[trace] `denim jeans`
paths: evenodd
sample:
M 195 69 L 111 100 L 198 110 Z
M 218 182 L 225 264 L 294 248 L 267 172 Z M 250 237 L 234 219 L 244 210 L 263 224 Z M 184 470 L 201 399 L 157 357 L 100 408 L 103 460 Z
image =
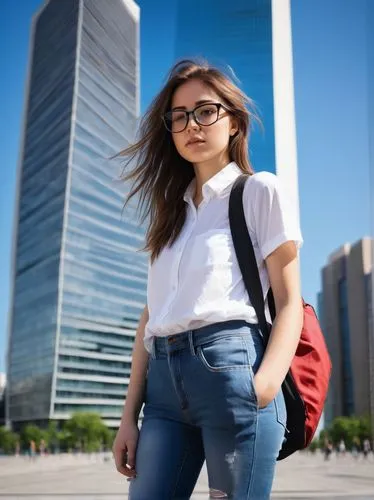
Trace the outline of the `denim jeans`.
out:
M 285 402 L 281 390 L 271 403 L 264 408 L 259 409 L 254 388 L 253 379 L 263 356 L 264 348 L 258 326 L 235 320 L 215 324 L 163 338 L 155 338 L 149 364 L 143 422 L 140 433 L 136 458 L 137 477 L 130 482 L 130 500 L 187 500 L 191 496 L 203 464 L 206 459 L 211 498 L 225 498 L 237 500 L 269 500 L 277 456 L 285 436 L 286 414 Z

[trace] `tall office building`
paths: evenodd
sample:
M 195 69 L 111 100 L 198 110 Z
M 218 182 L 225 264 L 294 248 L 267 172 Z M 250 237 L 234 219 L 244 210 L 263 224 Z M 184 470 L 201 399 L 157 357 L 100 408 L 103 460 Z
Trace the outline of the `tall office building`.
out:
M 177 11 L 176 46 L 176 55 L 178 59 L 199 56 L 229 72 L 233 71 L 239 81 L 239 85 L 258 106 L 264 130 L 257 127 L 250 142 L 250 156 L 256 171 L 265 170 L 276 172 L 286 187 L 296 206 L 298 206 L 298 186 L 293 71 L 291 17 L 290 0 L 236 0 L 231 2 L 226 0 L 191 0 L 187 2 L 179 0 Z
M 131 351 L 138 319 L 146 300 L 147 256 L 135 251 L 143 246 L 144 235 L 134 214 L 134 206 L 121 215 L 126 186 L 117 180 L 120 172 L 119 164 L 107 159 L 132 141 L 139 109 L 139 8 L 132 0 L 48 0 L 33 19 L 22 147 L 19 169 L 14 242 L 12 299 L 9 324 L 7 418 L 16 428 L 24 421 L 44 422 L 49 419 L 64 420 L 75 411 L 98 411 L 109 426 L 115 426 L 119 422 L 130 371 Z
M 373 268 L 372 252 L 373 242 L 370 238 L 365 238 L 353 245 L 346 244 L 331 255 L 326 266 L 322 269 L 322 293 L 320 294 L 323 314 L 320 319 L 332 360 L 333 368 L 329 392 L 325 407 L 325 418 L 327 426 L 336 416 L 366 415 L 370 414 L 372 402 L 374 397 L 373 387 L 370 375 L 370 356 L 371 314 L 372 290 L 371 283 Z

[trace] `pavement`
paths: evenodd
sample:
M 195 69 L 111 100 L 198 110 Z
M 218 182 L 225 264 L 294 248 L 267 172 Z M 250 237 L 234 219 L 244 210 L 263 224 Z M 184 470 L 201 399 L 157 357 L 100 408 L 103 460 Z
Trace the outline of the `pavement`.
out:
M 39 457 L 33 460 L 27 457 L 0 457 L 0 500 L 123 500 L 128 498 L 128 481 L 116 471 L 110 454 L 95 454 L 91 455 L 67 455 Z M 374 455 L 365 460 L 361 457 L 357 460 L 349 455 L 338 458 L 334 455 L 329 461 L 325 461 L 320 453 L 314 454 L 298 453 L 278 463 L 271 500 L 287 499 L 292 500 L 324 499 L 333 500 L 374 500 Z M 191 500 L 199 500 L 208 499 L 208 484 L 206 472 L 204 467 Z

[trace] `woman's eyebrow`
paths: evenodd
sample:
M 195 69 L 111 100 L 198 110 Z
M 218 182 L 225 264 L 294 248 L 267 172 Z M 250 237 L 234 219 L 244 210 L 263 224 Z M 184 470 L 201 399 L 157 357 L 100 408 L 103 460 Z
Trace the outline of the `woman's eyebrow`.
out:
M 201 104 L 210 103 L 215 101 L 212 99 L 206 99 L 204 100 L 200 100 L 195 102 L 195 106 L 197 106 Z M 172 111 L 177 110 L 184 110 L 188 109 L 184 106 L 177 106 L 173 108 L 172 107 Z

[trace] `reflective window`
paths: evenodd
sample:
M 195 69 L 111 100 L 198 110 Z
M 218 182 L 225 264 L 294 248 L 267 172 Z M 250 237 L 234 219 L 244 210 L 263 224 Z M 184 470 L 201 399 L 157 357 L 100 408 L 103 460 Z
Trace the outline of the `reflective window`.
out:
M 193 54 L 200 54 L 219 67 L 227 70 L 233 69 L 239 81 L 240 86 L 251 99 L 257 104 L 264 127 L 264 132 L 257 126 L 250 140 L 250 157 L 255 169 L 275 172 L 274 104 L 273 97 L 272 31 L 271 0 L 237 0 L 230 2 L 226 0 L 193 0 L 186 2 L 179 0 L 177 9 L 178 15 L 176 30 L 176 54 L 177 59 L 188 58 Z M 196 19 L 202 20 L 203 33 L 199 37 L 191 26 L 196 26 Z
M 59 403 L 54 405 L 54 409 L 56 413 L 65 413 L 72 414 L 70 413 L 85 411 L 98 413 L 105 417 L 120 417 L 122 414 L 122 407 L 120 406 L 103 405 L 81 404 L 68 404 L 70 399 L 66 399 L 66 404 Z
M 339 308 L 339 324 L 341 333 L 342 343 L 343 375 L 343 395 L 344 393 L 343 407 L 344 415 L 351 416 L 354 414 L 354 403 L 353 380 L 353 375 L 351 359 L 350 340 L 350 333 L 348 309 L 348 295 L 346 278 L 344 277 L 339 282 L 338 286 Z

